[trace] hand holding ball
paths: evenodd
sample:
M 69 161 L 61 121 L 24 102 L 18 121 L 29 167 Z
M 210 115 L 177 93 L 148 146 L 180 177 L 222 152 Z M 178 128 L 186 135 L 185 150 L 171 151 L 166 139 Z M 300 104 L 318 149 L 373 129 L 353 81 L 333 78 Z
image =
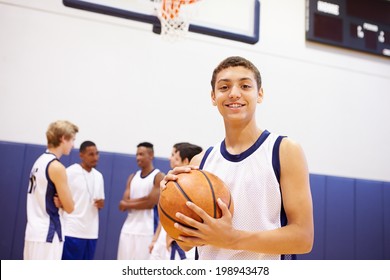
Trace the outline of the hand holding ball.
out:
M 202 170 L 192 170 L 188 173 L 181 173 L 177 175 L 178 179 L 175 181 L 168 181 L 165 189 L 161 192 L 158 207 L 160 221 L 163 227 L 169 236 L 175 239 L 180 235 L 184 235 L 174 227 L 174 223 L 180 223 L 187 227 L 182 221 L 176 218 L 176 213 L 179 212 L 197 221 L 202 222 L 202 219 L 189 208 L 185 205 L 187 201 L 191 201 L 199 207 L 203 209 L 207 214 L 214 218 L 220 218 L 222 213 L 217 203 L 217 199 L 220 198 L 228 207 L 232 215 L 234 211 L 234 204 L 229 189 L 222 180 L 212 173 Z

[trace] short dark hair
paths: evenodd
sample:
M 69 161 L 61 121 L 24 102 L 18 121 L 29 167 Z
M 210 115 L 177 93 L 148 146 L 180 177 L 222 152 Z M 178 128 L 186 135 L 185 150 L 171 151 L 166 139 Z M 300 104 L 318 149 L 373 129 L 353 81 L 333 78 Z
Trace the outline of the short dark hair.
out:
M 142 142 L 138 144 L 137 147 L 137 148 L 141 147 L 145 147 L 151 149 L 151 151 L 154 151 L 153 146 L 153 144 L 149 142 Z
M 174 149 L 178 150 L 178 147 L 182 145 L 187 145 L 191 143 L 187 142 L 179 142 L 175 144 L 174 143 L 173 148 L 176 148 Z
M 91 146 L 95 146 L 96 148 L 96 144 L 93 142 L 88 140 L 86 141 L 85 141 L 80 145 L 79 152 L 85 152 L 86 149 Z
M 202 152 L 203 149 L 200 146 L 186 142 L 182 142 L 174 145 L 174 147 L 179 153 L 182 161 L 186 159 L 187 158 L 190 162 L 194 156 Z
M 255 77 L 258 88 L 259 89 L 261 88 L 262 84 L 261 75 L 257 67 L 250 61 L 242 57 L 238 56 L 231 56 L 222 61 L 214 70 L 212 76 L 211 82 L 211 86 L 213 91 L 215 90 L 216 77 L 221 71 L 230 67 L 237 67 L 241 66 L 253 72 L 253 73 Z

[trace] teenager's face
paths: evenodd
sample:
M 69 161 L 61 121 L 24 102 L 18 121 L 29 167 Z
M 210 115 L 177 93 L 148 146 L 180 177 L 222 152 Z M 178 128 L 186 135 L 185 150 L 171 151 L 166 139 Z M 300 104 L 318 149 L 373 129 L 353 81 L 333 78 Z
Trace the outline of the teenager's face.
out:
M 174 148 L 172 148 L 172 150 L 170 158 L 170 165 L 172 169 L 176 167 L 184 165 L 184 164 L 180 156 L 180 151 L 178 151 Z
M 219 111 L 225 120 L 235 120 L 239 121 L 246 120 L 251 120 L 254 116 L 257 104 L 262 102 L 263 94 L 262 88 L 258 90 L 256 80 L 252 71 L 241 66 L 236 67 L 230 67 L 223 70 L 217 75 L 216 80 L 215 90 L 212 94 L 212 99 L 213 105 L 217 106 Z

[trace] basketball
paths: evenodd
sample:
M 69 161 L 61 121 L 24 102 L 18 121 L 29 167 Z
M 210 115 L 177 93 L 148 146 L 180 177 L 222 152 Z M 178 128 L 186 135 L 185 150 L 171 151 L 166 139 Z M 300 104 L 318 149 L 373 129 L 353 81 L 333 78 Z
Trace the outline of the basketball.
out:
M 229 189 L 221 179 L 212 173 L 202 170 L 192 170 L 188 173 L 181 173 L 177 175 L 177 181 L 168 181 L 165 189 L 161 191 L 158 205 L 158 209 L 160 221 L 163 227 L 169 236 L 176 240 L 179 235 L 185 235 L 174 227 L 174 223 L 179 223 L 185 226 L 189 226 L 175 216 L 177 212 L 179 212 L 200 222 L 202 222 L 201 218 L 190 209 L 186 204 L 187 200 L 192 202 L 201 208 L 213 218 L 219 218 L 222 216 L 222 212 L 217 204 L 217 199 L 220 198 L 228 207 L 232 215 L 234 211 L 234 204 Z

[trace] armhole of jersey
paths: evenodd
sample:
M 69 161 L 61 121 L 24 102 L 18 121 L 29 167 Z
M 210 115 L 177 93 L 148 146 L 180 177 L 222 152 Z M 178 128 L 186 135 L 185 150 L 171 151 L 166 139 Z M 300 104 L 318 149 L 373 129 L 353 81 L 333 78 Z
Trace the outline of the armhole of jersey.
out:
M 279 136 L 276 140 L 274 144 L 273 150 L 272 163 L 276 178 L 277 178 L 279 184 L 280 186 L 280 174 L 281 170 L 280 163 L 280 155 L 279 150 L 280 152 L 280 147 L 281 141 L 287 136 Z M 281 225 L 286 227 L 287 223 L 287 218 L 283 205 L 282 206 L 281 215 L 280 220 L 281 218 Z M 281 260 L 295 260 L 297 259 L 296 254 L 282 254 L 281 256 Z
M 213 146 L 212 146 L 208 148 L 205 153 L 202 159 L 200 164 L 199 169 L 203 169 L 203 167 L 208 156 L 212 150 L 213 148 Z
M 280 184 L 280 162 L 280 158 L 279 154 L 280 146 L 282 139 L 286 137 L 284 136 L 279 136 L 276 140 L 274 144 L 272 155 L 272 163 L 274 172 L 279 184 Z
M 156 182 L 156 178 L 160 171 L 159 171 L 154 175 L 153 180 L 153 186 Z M 153 171 L 156 170 L 155 168 Z
M 55 158 L 50 161 L 49 162 L 46 167 L 45 173 L 47 181 L 52 184 L 54 185 L 54 184 L 50 177 L 49 176 L 48 170 L 50 165 L 53 161 L 57 160 L 59 159 Z

